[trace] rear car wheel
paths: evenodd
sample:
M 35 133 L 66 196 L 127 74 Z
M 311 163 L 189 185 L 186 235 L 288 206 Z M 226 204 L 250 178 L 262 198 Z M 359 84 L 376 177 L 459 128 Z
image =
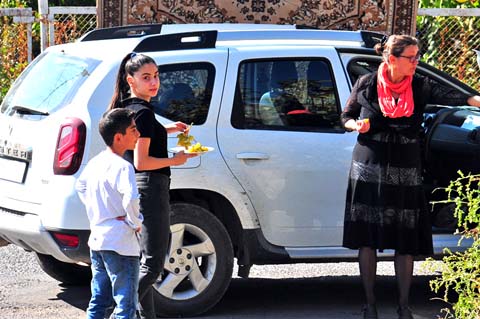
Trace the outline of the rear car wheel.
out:
M 171 228 L 171 240 L 168 255 L 166 259 L 164 274 L 154 285 L 155 292 L 155 303 L 157 315 L 166 317 L 191 316 L 200 314 L 208 310 L 216 304 L 223 296 L 230 283 L 233 269 L 233 249 L 229 235 L 222 223 L 211 213 L 202 207 L 190 204 L 179 203 L 172 205 Z
M 82 266 L 75 264 L 62 262 L 49 255 L 39 254 L 41 253 L 36 253 L 36 258 L 38 263 L 42 269 L 46 273 L 53 278 L 67 285 L 86 285 L 90 284 L 91 278 L 91 272 L 90 267 L 86 266 Z

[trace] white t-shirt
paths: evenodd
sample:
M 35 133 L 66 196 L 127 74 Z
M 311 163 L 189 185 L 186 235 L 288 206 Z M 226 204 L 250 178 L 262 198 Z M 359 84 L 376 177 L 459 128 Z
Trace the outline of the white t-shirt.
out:
M 121 255 L 128 256 L 140 256 L 140 250 L 139 241 L 135 230 L 142 225 L 143 217 L 139 211 L 139 195 L 135 179 L 135 174 L 133 166 L 121 157 L 108 149 L 103 151 L 89 161 L 76 183 L 76 188 L 81 200 L 85 205 L 90 224 L 91 233 L 88 242 L 89 248 L 96 251 L 105 250 L 114 251 Z M 119 216 L 124 216 L 126 220 L 116 220 Z

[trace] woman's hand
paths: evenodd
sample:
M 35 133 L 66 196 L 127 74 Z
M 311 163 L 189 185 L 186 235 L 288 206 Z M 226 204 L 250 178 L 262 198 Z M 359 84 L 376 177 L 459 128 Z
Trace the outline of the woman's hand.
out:
M 473 106 L 480 107 L 480 96 L 472 96 L 468 98 L 467 103 L 468 105 Z
M 365 133 L 369 131 L 370 127 L 370 123 L 368 119 L 364 119 L 362 120 L 356 120 L 356 130 L 360 133 Z
M 190 126 L 184 123 L 179 121 L 180 122 L 176 122 L 165 125 L 165 127 L 168 133 L 183 132 L 188 133 L 185 131 L 188 131 Z
M 369 131 L 370 127 L 370 121 L 367 119 L 358 120 L 350 119 L 345 123 L 345 127 L 350 130 L 359 132 L 360 133 L 365 133 Z

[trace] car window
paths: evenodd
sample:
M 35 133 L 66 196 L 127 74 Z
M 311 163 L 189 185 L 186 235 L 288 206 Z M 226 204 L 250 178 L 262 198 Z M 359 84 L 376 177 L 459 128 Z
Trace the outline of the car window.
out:
M 341 129 L 339 118 L 340 109 L 330 65 L 327 60 L 319 59 L 276 59 L 274 60 L 264 60 L 246 61 L 240 64 L 237 82 L 232 117 L 232 124 L 235 128 L 242 129 L 295 130 L 304 131 Z
M 353 58 L 349 63 L 347 69 L 350 80 L 353 86 L 360 76 L 373 72 L 377 71 L 380 64 L 382 62 L 381 57 L 377 56 L 377 57 L 368 58 L 368 57 Z M 418 74 L 427 77 L 435 83 L 440 84 L 447 86 L 451 86 L 448 80 L 442 76 L 439 70 L 432 67 L 429 67 L 430 71 L 429 73 L 420 63 L 416 70 L 416 74 Z
M 151 102 L 153 104 L 155 112 L 161 116 L 173 121 L 181 121 L 188 124 L 193 123 L 197 125 L 203 124 L 206 120 L 208 113 L 215 74 L 215 70 L 213 65 L 209 63 L 188 63 L 182 64 L 163 65 L 159 66 L 160 80 L 160 89 L 157 97 L 153 98 Z
M 355 84 L 359 77 L 366 74 L 377 71 L 379 66 L 382 61 L 380 57 L 374 58 L 367 58 L 361 57 L 363 58 L 355 58 L 350 61 L 347 68 L 348 74 L 353 87 L 354 83 Z
M 19 107 L 45 113 L 52 113 L 54 110 L 67 104 L 69 100 L 98 64 L 98 61 L 81 57 L 69 55 L 63 52 L 52 52 L 44 53 L 34 60 L 18 79 L 12 87 L 2 103 L 1 109 L 1 113 L 10 114 L 14 114 L 14 109 Z

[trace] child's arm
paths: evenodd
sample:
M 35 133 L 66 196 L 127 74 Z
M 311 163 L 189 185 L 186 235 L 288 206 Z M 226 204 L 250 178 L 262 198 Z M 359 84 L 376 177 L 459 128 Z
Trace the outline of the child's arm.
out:
M 134 170 L 131 165 L 128 170 L 121 171 L 121 175 L 119 189 L 123 196 L 122 205 L 125 211 L 125 221 L 129 226 L 137 231 L 140 231 L 143 220 L 143 216 L 140 212 L 139 199 L 139 195 L 137 187 L 135 180 L 135 175 Z
M 125 208 L 127 212 L 125 220 L 125 222 L 137 232 L 141 231 L 142 221 L 143 223 L 143 218 L 142 214 L 139 213 L 139 200 L 138 198 L 136 199 L 131 199 L 129 205 L 128 203 L 126 208 Z

